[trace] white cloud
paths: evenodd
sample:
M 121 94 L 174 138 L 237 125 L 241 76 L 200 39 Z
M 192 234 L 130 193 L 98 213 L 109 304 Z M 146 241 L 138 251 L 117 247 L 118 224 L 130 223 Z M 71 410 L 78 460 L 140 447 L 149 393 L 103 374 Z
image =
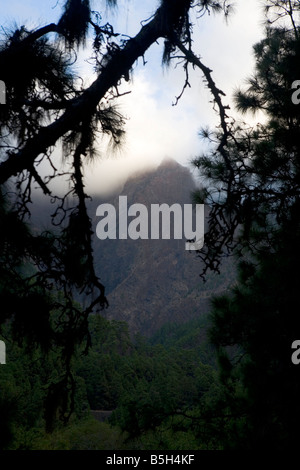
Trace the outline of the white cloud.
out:
M 199 127 L 199 118 L 202 112 L 201 106 L 196 106 L 192 108 L 190 103 L 179 102 L 176 107 L 172 106 L 173 95 L 167 87 L 167 83 L 158 83 L 147 78 L 147 70 L 142 70 L 135 75 L 132 88 L 132 93 L 120 99 L 121 104 L 119 110 L 129 117 L 126 126 L 126 139 L 125 144 L 116 158 L 112 157 L 86 171 L 87 181 L 91 188 L 107 187 L 108 184 L 112 184 L 110 172 L 118 182 L 134 169 L 139 169 L 153 165 L 157 165 L 165 156 L 174 158 L 181 163 L 185 163 L 199 151 L 199 139 L 197 135 Z M 168 99 L 164 98 L 158 99 L 158 95 L 165 94 L 161 89 L 168 90 Z
M 118 159 L 106 160 L 88 172 L 88 182 L 94 190 L 95 186 L 106 188 L 115 178 L 118 183 L 134 169 L 158 163 L 166 156 L 172 157 L 183 164 L 188 164 L 191 158 L 200 153 L 203 145 L 198 136 L 199 129 L 208 125 L 212 126 L 219 123 L 218 115 L 212 110 L 211 97 L 203 81 L 203 77 L 200 71 L 191 72 L 190 78 L 191 88 L 187 88 L 177 106 L 171 106 L 181 91 L 185 78 L 184 74 L 180 66 L 173 70 L 163 71 L 160 64 L 162 48 L 154 44 L 146 55 L 147 65 L 136 67 L 133 76 L 132 93 L 120 99 L 121 111 L 130 118 L 126 125 L 127 143 Z M 196 21 L 195 30 L 199 28 L 194 45 L 194 51 L 201 56 L 202 61 L 213 70 L 213 77 L 218 87 L 227 93 L 223 104 L 232 104 L 232 92 L 237 85 L 241 85 L 243 81 L 253 70 L 252 46 L 262 35 L 261 20 L 261 13 L 257 7 L 259 2 L 255 0 L 248 0 L 247 4 L 239 2 L 236 7 L 236 11 L 227 25 L 221 16 L 201 19 Z
M 201 126 L 218 124 L 218 116 L 214 112 L 210 103 L 211 97 L 203 81 L 203 77 L 200 71 L 191 71 L 190 78 L 191 88 L 187 88 L 177 106 L 171 106 L 180 93 L 185 79 L 181 66 L 167 71 L 161 68 L 162 45 L 154 44 L 146 53 L 145 58 L 147 63 L 144 68 L 141 59 L 135 68 L 133 76 L 132 93 L 119 99 L 120 109 L 129 119 L 126 125 L 126 144 L 117 157 L 112 157 L 86 168 L 86 181 L 92 191 L 100 187 L 105 189 L 113 185 L 115 180 L 118 185 L 132 170 L 159 163 L 166 156 L 172 157 L 186 165 L 192 157 L 200 153 L 202 144 L 197 134 Z M 221 15 L 194 19 L 195 41 L 193 45 L 195 53 L 200 55 L 203 62 L 213 70 L 213 77 L 218 87 L 226 93 L 223 104 L 231 104 L 232 91 L 253 71 L 252 45 L 262 36 L 262 16 L 260 0 L 237 0 L 235 11 L 227 25 Z M 141 19 L 147 19 L 155 10 L 159 1 L 119 0 L 119 8 L 114 12 L 108 11 L 109 17 L 103 16 L 103 22 L 112 19 L 116 30 L 132 36 L 139 31 Z M 41 3 L 36 0 L 10 0 L 2 10 L 2 17 L 28 18 L 38 24 L 44 24 L 58 14 L 63 1 L 58 2 L 58 6 L 53 10 L 57 0 L 49 0 Z M 103 11 L 105 0 L 93 0 L 93 9 Z M 83 70 L 87 75 L 86 79 L 89 84 L 92 79 L 91 70 L 86 64 Z M 125 84 L 124 90 L 128 90 L 129 85 Z

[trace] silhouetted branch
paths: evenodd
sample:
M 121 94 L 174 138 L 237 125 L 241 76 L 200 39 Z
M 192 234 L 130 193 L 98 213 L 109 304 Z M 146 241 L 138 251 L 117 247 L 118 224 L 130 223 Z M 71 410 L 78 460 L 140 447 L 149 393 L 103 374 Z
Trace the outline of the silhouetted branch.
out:
M 180 19 L 183 13 L 190 4 L 188 0 L 179 0 L 176 15 L 174 13 L 167 23 L 164 4 L 159 8 L 151 21 L 141 28 L 140 32 L 133 38 L 128 40 L 123 48 L 116 51 L 112 54 L 108 54 L 107 61 L 98 77 L 90 87 L 83 91 L 81 95 L 71 100 L 68 107 L 62 116 L 48 126 L 41 128 L 37 134 L 26 142 L 23 148 L 16 152 L 11 152 L 6 161 L 0 163 L 0 184 L 21 171 L 31 167 L 36 157 L 41 154 L 46 152 L 47 148 L 55 145 L 59 138 L 75 127 L 94 111 L 99 102 L 105 95 L 109 89 L 116 86 L 121 78 L 128 75 L 134 63 L 138 58 L 143 56 L 146 50 L 161 37 L 165 37 L 170 31 L 170 24 L 173 24 Z

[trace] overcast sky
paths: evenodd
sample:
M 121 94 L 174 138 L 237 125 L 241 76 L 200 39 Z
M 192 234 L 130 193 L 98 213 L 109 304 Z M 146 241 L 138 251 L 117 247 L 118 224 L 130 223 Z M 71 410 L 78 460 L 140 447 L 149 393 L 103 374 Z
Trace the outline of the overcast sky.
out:
M 157 164 L 165 157 L 172 157 L 182 164 L 187 165 L 193 157 L 201 153 L 203 145 L 197 134 L 201 127 L 218 124 L 218 116 L 213 112 L 209 94 L 200 71 L 191 71 L 190 80 L 192 87 L 186 91 L 177 106 L 172 106 L 184 83 L 184 74 L 181 67 L 165 69 L 161 67 L 162 42 L 152 46 L 145 55 L 147 63 L 144 67 L 141 59 L 136 67 L 135 65 L 132 83 L 125 83 L 123 90 L 132 92 L 119 100 L 120 111 L 128 118 L 126 126 L 126 140 L 122 150 L 115 155 L 111 155 L 102 145 L 100 149 L 103 156 L 102 161 L 86 169 L 86 181 L 90 192 L 106 189 L 123 180 L 126 175 L 134 170 Z M 213 77 L 218 87 L 226 93 L 223 104 L 232 104 L 232 94 L 235 88 L 242 85 L 244 81 L 253 71 L 252 45 L 263 37 L 263 16 L 261 0 L 235 0 L 234 12 L 226 23 L 222 14 L 193 18 L 195 35 L 194 51 L 213 72 Z M 37 27 L 58 19 L 64 0 L 9 0 L 1 3 L 0 22 L 5 29 L 14 23 Z M 115 31 L 131 36 L 135 35 L 140 29 L 140 22 L 148 18 L 156 9 L 158 2 L 154 0 L 118 0 L 119 7 L 113 11 L 106 9 L 104 0 L 93 0 L 92 5 L 94 10 L 102 11 L 103 23 L 108 21 L 114 25 Z M 84 73 L 87 84 L 94 80 L 93 70 L 84 62 Z

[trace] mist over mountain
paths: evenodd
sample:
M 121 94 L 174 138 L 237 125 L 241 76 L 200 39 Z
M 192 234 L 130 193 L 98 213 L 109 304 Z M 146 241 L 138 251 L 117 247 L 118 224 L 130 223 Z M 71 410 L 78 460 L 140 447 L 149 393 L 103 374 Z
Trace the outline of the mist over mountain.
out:
M 109 308 L 103 313 L 107 318 L 127 322 L 131 333 L 140 333 L 146 336 L 151 336 L 166 323 L 183 323 L 208 312 L 211 295 L 227 289 L 231 276 L 231 267 L 226 268 L 226 276 L 209 275 L 205 284 L 199 276 L 201 269 L 201 263 L 195 252 L 185 250 L 185 239 L 161 239 L 113 239 L 99 240 L 95 234 L 94 243 L 94 252 L 96 271 L 106 288 L 109 304 Z M 93 223 L 93 231 L 96 232 L 97 223 L 100 219 L 96 214 L 97 207 L 105 202 L 114 205 L 118 215 L 119 195 L 127 196 L 128 207 L 136 203 L 144 204 L 148 209 L 153 204 L 191 204 L 191 194 L 196 185 L 190 171 L 172 159 L 167 159 L 155 170 L 135 175 L 128 179 L 121 192 L 116 194 L 108 200 L 95 197 L 88 207 Z
M 167 323 L 183 324 L 209 312 L 211 296 L 226 291 L 235 275 L 231 260 L 224 260 L 223 267 L 220 275 L 209 273 L 205 284 L 200 277 L 202 266 L 201 262 L 195 251 L 186 251 L 185 246 L 186 238 L 173 239 L 173 226 L 171 222 L 171 239 L 150 239 L 150 210 L 152 204 L 179 204 L 183 209 L 183 204 L 192 204 L 192 193 L 195 188 L 195 181 L 190 170 L 169 158 L 164 160 L 157 168 L 138 172 L 130 177 L 119 191 L 106 197 L 94 195 L 91 199 L 86 200 L 88 211 L 92 221 L 94 258 L 96 272 L 105 286 L 109 304 L 109 308 L 100 313 L 108 319 L 126 322 L 132 335 L 138 333 L 150 337 Z M 149 220 L 149 239 L 118 239 L 118 220 L 119 196 L 126 196 L 128 209 L 132 204 L 142 204 L 148 208 Z M 96 213 L 98 206 L 103 204 L 111 204 L 116 210 L 117 238 L 101 240 L 96 235 L 97 225 L 101 219 Z M 32 224 L 39 231 L 48 227 L 50 214 L 55 211 L 55 204 L 51 204 L 44 198 L 35 198 L 32 208 Z M 128 223 L 135 217 L 128 217 Z

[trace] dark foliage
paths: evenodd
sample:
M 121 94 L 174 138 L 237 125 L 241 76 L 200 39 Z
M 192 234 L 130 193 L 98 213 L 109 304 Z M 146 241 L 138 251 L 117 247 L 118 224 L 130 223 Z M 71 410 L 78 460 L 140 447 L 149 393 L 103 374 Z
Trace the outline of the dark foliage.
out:
M 299 107 L 292 102 L 292 83 L 299 75 L 299 40 L 297 23 L 292 21 L 292 28 L 277 25 L 266 29 L 266 38 L 254 47 L 256 62 L 255 74 L 249 79 L 247 91 L 236 92 L 236 101 L 238 109 L 243 112 L 260 110 L 266 112 L 267 122 L 252 129 L 237 123 L 226 124 L 227 133 L 225 149 L 218 147 L 211 155 L 200 158 L 194 162 L 209 182 L 203 192 L 211 207 L 205 256 L 217 263 L 224 252 L 235 253 L 239 261 L 239 278 L 236 286 L 228 296 L 216 297 L 213 304 L 211 339 L 217 348 L 224 393 L 207 415 L 211 424 L 222 418 L 225 425 L 219 436 L 225 448 L 238 449 L 292 449 L 297 445 L 300 411 L 298 402 L 299 386 L 299 371 L 291 359 L 292 351 L 291 346 L 299 332 L 299 273 L 297 262 L 299 255 L 299 166 L 300 162 L 299 133 Z M 287 2 L 276 2 L 276 8 L 280 10 L 284 18 L 290 16 L 285 9 Z M 223 131 L 217 137 L 221 141 L 225 135 Z
M 126 39 L 119 38 L 109 23 L 103 24 L 101 14 L 92 11 L 88 0 L 67 0 L 64 5 L 59 21 L 34 30 L 22 26 L 10 32 L 4 31 L 1 38 L 0 55 L 1 80 L 5 82 L 8 102 L 0 110 L 0 173 L 1 195 L 0 213 L 1 233 L 0 269 L 1 325 L 10 323 L 12 337 L 20 345 L 25 344 L 29 351 L 40 347 L 45 355 L 54 350 L 59 351 L 62 364 L 60 373 L 47 380 L 47 395 L 43 395 L 47 430 L 53 430 L 57 412 L 66 424 L 74 408 L 74 376 L 71 364 L 77 347 L 82 344 L 86 353 L 90 344 L 88 316 L 108 306 L 104 286 L 94 272 L 91 223 L 86 210 L 87 193 L 84 185 L 83 168 L 86 161 L 96 156 L 97 137 L 107 133 L 115 146 L 122 142 L 124 119 L 118 112 L 113 101 L 119 94 L 118 86 L 123 78 L 129 80 L 133 64 L 160 37 L 172 42 L 172 51 L 177 40 L 190 45 L 192 29 L 189 19 L 189 8 L 199 8 L 202 12 L 222 9 L 218 2 L 180 0 L 173 2 L 162 0 L 156 12 L 135 37 Z M 97 75 L 95 82 L 85 89 L 73 66 L 77 59 L 75 48 L 83 46 L 89 33 L 94 35 L 92 54 Z M 37 186 L 53 205 L 53 214 L 46 229 L 30 225 L 30 210 Z M 65 167 L 60 169 L 54 161 L 58 143 L 62 144 Z M 66 191 L 61 197 L 54 191 L 52 182 L 61 181 Z M 44 177 L 42 169 L 46 167 L 50 169 Z M 114 6 L 117 1 L 111 0 L 107 4 Z M 84 299 L 84 305 L 75 302 Z M 226 13 L 226 1 L 223 6 Z

